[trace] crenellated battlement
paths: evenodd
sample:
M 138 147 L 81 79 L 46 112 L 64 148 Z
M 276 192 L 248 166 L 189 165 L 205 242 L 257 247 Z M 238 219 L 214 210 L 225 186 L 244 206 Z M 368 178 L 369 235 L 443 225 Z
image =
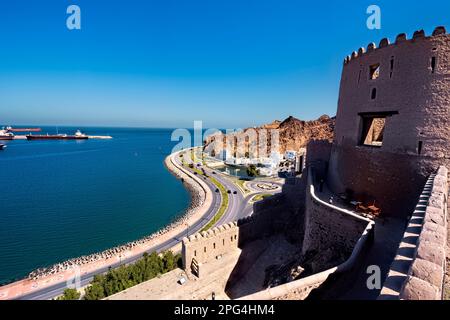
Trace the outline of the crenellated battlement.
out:
M 217 227 L 215 227 L 207 231 L 204 231 L 191 235 L 188 237 L 183 238 L 183 242 L 187 244 L 187 243 L 191 243 L 205 240 L 211 238 L 213 238 L 238 227 L 238 222 L 231 222 Z
M 182 257 L 185 270 L 189 271 L 193 262 L 195 266 L 197 275 L 201 264 L 213 261 L 230 252 L 239 248 L 240 238 L 240 227 L 247 224 L 254 219 L 251 217 L 247 217 L 242 219 L 215 227 L 207 231 L 203 231 L 183 238 L 182 243 Z
M 367 48 L 363 47 L 359 48 L 358 51 L 353 52 L 344 59 L 344 65 L 345 65 L 352 61 L 369 53 L 371 53 L 387 47 L 392 47 L 405 42 L 412 42 L 417 41 L 423 39 L 429 39 L 435 37 L 444 35 L 448 35 L 445 27 L 443 26 L 436 27 L 431 36 L 427 37 L 424 30 L 418 30 L 414 32 L 412 38 L 409 40 L 406 33 L 402 33 L 397 36 L 395 42 L 392 44 L 388 38 L 384 38 L 380 41 L 378 46 L 373 42 L 368 44 Z
M 383 38 L 378 44 L 372 43 L 347 57 L 342 70 L 333 146 L 328 171 L 328 179 L 330 187 L 336 194 L 349 190 L 362 198 L 371 198 L 379 204 L 383 216 L 395 216 L 402 219 L 415 207 L 414 200 L 429 175 L 437 170 L 440 165 L 450 166 L 450 161 L 447 156 L 450 145 L 448 130 L 450 123 L 448 104 L 450 100 L 450 35 L 443 26 L 434 29 L 433 34 L 426 34 L 424 30 L 419 30 L 408 36 L 403 32 L 394 39 Z
M 241 226 L 250 222 L 253 221 L 253 216 L 248 216 L 238 220 L 237 223 L 238 226 Z
M 183 242 L 187 243 L 192 242 L 196 242 L 211 238 L 213 238 L 238 227 L 248 223 L 252 221 L 253 217 L 252 216 L 248 216 L 248 217 L 243 218 L 236 221 L 215 227 L 207 231 L 203 231 L 183 238 Z

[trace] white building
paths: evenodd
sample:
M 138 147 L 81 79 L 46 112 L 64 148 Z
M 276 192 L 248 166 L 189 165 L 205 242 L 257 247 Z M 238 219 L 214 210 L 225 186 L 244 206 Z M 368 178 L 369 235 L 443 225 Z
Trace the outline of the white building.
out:
M 222 161 L 226 161 L 231 159 L 232 157 L 231 151 L 230 153 L 229 150 L 225 149 L 222 149 L 217 155 L 216 153 L 216 158 Z
M 282 155 L 278 152 L 272 151 L 270 157 L 272 160 L 272 161 L 278 165 L 282 160 Z
M 285 159 L 291 161 L 295 161 L 297 153 L 296 151 L 291 150 L 287 150 L 285 153 Z

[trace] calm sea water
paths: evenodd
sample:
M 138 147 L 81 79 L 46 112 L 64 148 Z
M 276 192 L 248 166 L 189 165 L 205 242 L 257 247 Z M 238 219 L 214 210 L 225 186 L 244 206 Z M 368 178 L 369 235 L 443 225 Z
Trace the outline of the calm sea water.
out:
M 165 226 L 182 214 L 189 205 L 189 195 L 179 180 L 170 174 L 162 162 L 176 143 L 169 140 L 172 130 L 164 129 L 79 128 L 91 135 L 111 135 L 115 139 L 109 140 L 66 141 L 21 141 L 1 142 L 8 145 L 7 149 L 0 152 L 0 284 L 23 277 L 36 268 L 53 264 L 74 257 L 96 252 L 146 236 Z M 60 133 L 73 134 L 77 128 L 59 128 Z M 44 128 L 44 132 L 54 133 L 56 128 Z

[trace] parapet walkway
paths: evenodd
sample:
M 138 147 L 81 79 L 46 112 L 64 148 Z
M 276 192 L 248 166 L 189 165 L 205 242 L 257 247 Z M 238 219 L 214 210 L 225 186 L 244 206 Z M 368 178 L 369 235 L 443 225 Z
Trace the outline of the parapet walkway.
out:
M 374 235 L 374 240 L 372 245 L 368 247 L 358 267 L 351 272 L 351 274 L 346 277 L 346 281 L 338 282 L 327 289 L 322 298 L 349 300 L 376 300 L 380 293 L 380 290 L 370 290 L 367 286 L 367 280 L 369 276 L 367 272 L 367 268 L 374 265 L 379 266 L 381 273 L 381 285 L 385 281 L 391 264 L 394 258 L 406 226 L 406 222 L 399 219 L 390 218 L 381 220 L 379 219 L 375 220 Z M 352 210 L 349 206 L 342 203 L 338 196 L 334 195 L 328 188 L 325 183 L 321 193 L 316 185 L 316 194 L 321 200 L 329 202 L 330 197 L 333 197 L 333 205 L 342 207 L 347 210 Z

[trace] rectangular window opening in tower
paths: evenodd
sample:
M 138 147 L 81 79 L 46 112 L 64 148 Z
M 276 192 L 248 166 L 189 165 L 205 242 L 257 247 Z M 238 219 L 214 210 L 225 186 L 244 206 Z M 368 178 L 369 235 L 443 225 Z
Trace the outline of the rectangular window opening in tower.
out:
M 371 65 L 369 69 L 370 73 L 369 74 L 369 79 L 371 80 L 375 80 L 379 78 L 380 74 L 380 65 L 379 63 L 377 64 Z
M 362 119 L 363 126 L 362 127 L 362 133 L 361 137 L 360 144 L 365 146 L 380 147 L 382 146 L 384 134 L 386 116 L 363 116 Z

